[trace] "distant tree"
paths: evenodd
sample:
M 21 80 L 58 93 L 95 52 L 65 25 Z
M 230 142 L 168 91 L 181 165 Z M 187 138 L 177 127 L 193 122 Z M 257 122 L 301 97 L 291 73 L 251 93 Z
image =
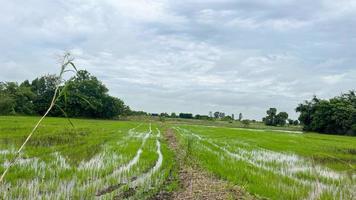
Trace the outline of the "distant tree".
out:
M 250 120 L 246 119 L 245 119 L 241 121 L 244 127 L 248 127 L 250 123 Z
M 232 120 L 236 119 L 235 118 L 234 114 L 231 115 Z
M 214 113 L 214 118 L 219 118 L 220 117 L 220 113 L 221 112 L 217 111 L 215 112 Z
M 209 119 L 209 116 L 207 115 L 203 115 L 197 114 L 197 116 L 196 114 L 194 118 L 197 119 L 205 120 Z
M 299 121 L 298 120 L 294 120 L 293 125 L 299 125 Z
M 219 118 L 223 119 L 224 117 L 225 119 L 225 113 L 224 112 L 220 112 L 219 114 Z
M 276 117 L 276 124 L 282 126 L 284 126 L 286 123 L 287 118 L 288 120 L 288 114 L 285 112 L 281 112 L 277 114 Z
M 131 110 L 130 115 L 137 116 L 146 116 L 149 114 L 147 112 L 141 111 L 132 111 Z
M 160 113 L 160 116 L 163 117 L 169 117 L 169 114 L 164 112 L 165 113 Z
M 261 120 L 267 125 L 272 126 L 278 126 L 276 125 L 284 126 L 286 123 L 287 118 L 288 120 L 288 114 L 285 112 L 281 112 L 277 114 L 277 109 L 275 108 L 271 108 L 266 112 L 267 114 L 268 115 Z
M 177 118 L 177 117 L 176 113 L 172 112 L 171 114 L 171 118 Z
M 288 119 L 288 123 L 289 125 L 293 125 L 294 124 L 294 120 L 290 119 Z
M 239 113 L 239 117 L 238 119 L 240 122 L 243 118 L 243 117 L 242 113 Z
M 191 119 L 193 118 L 193 114 L 189 113 L 180 113 L 179 116 L 180 118 Z
M 233 120 L 231 116 L 226 116 L 221 119 L 224 121 L 232 121 Z
M 264 119 L 265 124 L 267 125 L 274 126 L 276 125 L 276 121 L 277 109 L 275 108 L 270 108 L 270 109 L 266 111 L 267 115 Z

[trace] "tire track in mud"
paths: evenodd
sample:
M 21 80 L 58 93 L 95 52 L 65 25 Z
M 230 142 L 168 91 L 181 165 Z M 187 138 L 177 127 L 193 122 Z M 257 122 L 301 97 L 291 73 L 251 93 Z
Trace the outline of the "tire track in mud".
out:
M 156 141 L 156 146 L 157 148 L 156 153 L 158 154 L 158 158 L 153 168 L 150 169 L 150 171 L 144 174 L 139 177 L 133 182 L 130 185 L 130 187 L 136 187 L 141 184 L 142 184 L 150 178 L 154 173 L 158 171 L 162 164 L 163 160 L 163 155 L 161 151 L 161 144 L 159 140 L 160 134 L 160 132 L 157 128 L 158 134 Z
M 75 192 L 84 192 L 90 187 L 96 188 L 96 185 L 102 184 L 109 178 L 115 177 L 125 172 L 130 170 L 134 165 L 138 163 L 140 157 L 143 151 L 142 149 L 152 132 L 151 124 L 149 124 L 149 130 L 142 138 L 142 142 L 140 147 L 137 151 L 134 158 L 124 165 L 115 170 L 111 173 L 101 178 L 95 179 L 93 177 L 86 182 L 84 182 L 84 185 L 79 185 L 75 186 L 76 178 L 70 181 L 59 181 L 58 184 L 59 186 L 56 192 L 51 192 L 47 193 L 41 189 L 41 193 L 38 187 L 39 183 L 38 180 L 34 182 L 23 183 L 21 187 L 26 187 L 27 184 L 31 189 L 31 194 L 33 197 L 36 196 L 42 198 L 52 198 L 61 196 L 61 195 L 66 197 L 64 198 L 68 198 L 72 196 L 73 189 L 77 188 L 78 190 Z M 58 154 L 56 163 L 59 159 L 61 166 L 66 160 Z M 132 137 L 130 134 L 136 129 L 143 125 L 142 123 L 133 128 L 129 129 L 129 136 Z M 9 151 L 1 151 L 1 155 L 6 153 Z M 10 188 L 10 185 L 6 185 L 7 188 Z M 70 168 L 65 166 L 64 169 Z M 50 185 L 53 185 L 53 181 L 52 181 Z M 5 191 L 5 184 L 3 190 Z M 96 179 L 93 181 L 90 181 L 90 180 Z M 6 196 L 6 192 L 4 195 Z
M 297 182 L 305 185 L 306 184 L 313 186 L 313 184 L 312 183 L 308 181 L 302 180 L 293 176 L 288 176 L 290 175 L 283 174 L 283 172 L 279 172 L 269 167 L 263 165 L 259 163 L 254 162 L 249 159 L 242 156 L 240 154 L 234 153 L 228 150 L 224 147 L 222 147 L 213 142 L 210 141 L 186 129 L 182 129 L 178 127 L 176 130 L 181 131 L 181 130 L 189 132 L 191 135 L 197 138 L 199 142 L 203 141 L 208 143 L 218 149 L 219 149 L 230 157 L 234 158 L 235 159 L 243 161 L 253 166 L 270 172 L 279 175 L 287 176 L 287 177 L 292 179 Z M 317 199 L 322 193 L 324 186 L 320 183 L 319 182 L 316 186 L 310 193 L 306 199 L 309 200 Z M 201 143 L 205 149 L 219 156 L 219 152 L 218 152 L 214 150 L 202 143 Z
M 309 166 L 300 168 L 299 171 L 295 171 L 292 169 L 296 166 L 292 166 L 298 162 L 306 163 L 306 161 L 298 159 L 294 164 L 292 161 L 292 165 L 289 162 L 286 167 L 284 161 L 279 161 L 284 168 L 278 169 L 267 166 L 264 162 L 260 162 L 264 160 L 253 159 L 254 154 L 249 158 L 246 150 L 238 149 L 239 153 L 244 152 L 241 154 L 235 153 L 230 151 L 224 147 L 217 144 L 192 132 L 192 131 L 178 127 L 175 127 L 176 130 L 182 134 L 187 134 L 181 132 L 187 132 L 191 135 L 195 137 L 201 142 L 203 141 L 211 145 L 220 150 L 226 154 L 230 157 L 243 161 L 251 165 L 264 170 L 268 171 L 272 173 L 290 178 L 300 184 L 310 186 L 311 190 L 307 198 L 305 199 L 310 200 L 317 199 L 321 196 L 324 191 L 334 191 L 334 197 L 338 196 L 337 195 L 337 191 L 341 192 L 335 184 L 324 184 L 319 181 L 319 179 L 315 181 L 305 180 L 300 178 L 295 175 L 296 172 L 304 172 Z M 342 174 L 336 172 L 330 171 L 322 171 L 327 169 L 313 166 L 312 170 L 317 174 L 321 176 L 326 176 L 329 174 L 334 175 L 333 179 L 334 178 L 338 180 L 345 179 Z M 216 151 L 207 146 L 203 143 L 201 143 L 207 150 L 215 154 L 220 156 L 219 152 Z M 267 150 L 261 148 L 261 150 L 279 155 L 283 157 L 282 153 L 275 152 Z M 262 156 L 257 154 L 258 157 L 263 157 L 267 158 L 269 155 L 264 155 Z M 350 190 L 351 194 L 352 194 L 351 188 Z M 276 157 L 275 155 L 271 157 Z M 288 162 L 288 158 L 286 158 Z M 290 166 L 290 168 L 287 167 Z
M 107 195 L 119 189 L 123 186 L 127 185 L 129 188 L 127 191 L 119 193 L 114 196 L 114 199 L 118 199 L 127 198 L 131 196 L 135 195 L 136 191 L 135 192 L 136 188 L 143 184 L 151 178 L 153 174 L 154 174 L 161 168 L 163 160 L 163 155 L 161 151 L 160 134 L 160 132 L 158 128 L 156 128 L 157 132 L 156 141 L 156 153 L 158 154 L 158 158 L 155 163 L 153 167 L 149 169 L 149 171 L 140 175 L 136 178 L 137 177 L 131 177 L 131 182 L 127 183 L 119 183 L 116 185 L 110 186 L 98 192 L 96 196 L 100 197 L 104 195 Z
M 117 169 L 116 169 L 110 174 L 103 178 L 105 179 L 109 179 L 117 176 L 125 172 L 128 172 L 133 166 L 137 164 L 143 151 L 144 150 L 142 150 L 147 140 L 150 136 L 152 133 L 151 123 L 149 126 L 149 132 L 148 132 L 143 136 L 141 145 L 139 149 L 137 151 L 133 159 L 132 159 L 127 163 L 125 165 L 121 166 Z M 111 186 L 105 186 L 105 189 L 99 190 L 96 194 L 96 196 L 100 196 L 106 193 L 112 192 L 112 191 L 117 189 L 117 187 L 121 186 L 121 183 L 117 184 L 119 185 Z M 106 180 L 100 179 L 99 179 L 95 181 L 90 185 L 97 185 L 105 181 Z

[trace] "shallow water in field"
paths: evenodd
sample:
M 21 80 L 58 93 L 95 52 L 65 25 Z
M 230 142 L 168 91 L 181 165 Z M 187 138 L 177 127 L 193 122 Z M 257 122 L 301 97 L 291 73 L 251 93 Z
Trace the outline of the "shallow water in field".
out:
M 260 169 L 268 171 L 280 176 L 285 176 L 301 184 L 311 187 L 311 191 L 307 199 L 317 199 L 325 192 L 333 193 L 334 198 L 337 198 L 340 192 L 343 193 L 339 187 L 340 183 L 348 185 L 348 189 L 343 188 L 342 190 L 347 194 L 351 194 L 356 190 L 356 186 L 351 184 L 356 182 L 355 178 L 344 173 L 335 171 L 320 165 L 315 164 L 311 160 L 303 158 L 295 154 L 277 152 L 257 147 L 253 148 L 243 141 L 234 141 L 234 145 L 229 144 L 229 142 L 218 142 L 212 139 L 201 136 L 189 130 L 177 127 L 176 130 L 186 137 L 195 137 L 205 149 L 214 154 L 221 155 L 221 153 L 236 160 L 242 161 Z
M 128 159 L 124 152 L 116 153 L 112 149 L 112 147 L 103 147 L 102 151 L 98 153 L 90 159 L 86 161 L 82 161 L 76 166 L 71 166 L 63 156 L 58 152 L 52 153 L 47 157 L 49 161 L 43 161 L 37 157 L 26 158 L 20 157 L 15 164 L 14 167 L 25 171 L 32 170 L 37 178 L 24 180 L 20 179 L 14 184 L 6 183 L 0 185 L 1 197 L 5 199 L 12 199 L 16 198 L 33 199 L 40 197 L 49 199 L 64 198 L 68 198 L 74 195 L 85 195 L 93 197 L 99 190 L 109 187 L 111 183 L 119 184 L 123 181 L 129 180 L 133 172 L 137 174 L 138 178 L 129 184 L 132 188 L 141 185 L 150 184 L 152 176 L 160 170 L 163 160 L 163 155 L 161 151 L 160 134 L 160 130 L 156 128 L 155 143 L 152 141 L 148 144 L 155 144 L 156 149 L 153 151 L 158 157 L 154 166 L 145 173 L 140 172 L 142 165 L 147 163 L 147 161 L 141 163 L 142 154 L 147 150 L 146 144 L 152 135 L 153 132 L 150 124 L 146 132 L 135 130 L 143 124 L 140 125 L 129 130 L 125 139 L 111 144 L 123 147 L 127 146 L 127 141 L 134 139 L 136 141 L 141 141 L 141 144 L 132 158 Z M 0 151 L 0 155 L 6 155 L 14 153 L 14 151 L 5 149 Z M 79 180 L 75 173 L 80 173 L 83 178 L 84 174 L 87 180 Z M 57 178 L 65 174 L 70 171 L 72 174 L 65 178 Z M 5 159 L 1 166 L 6 167 L 10 162 Z M 105 176 L 100 175 L 101 170 L 107 171 Z M 111 193 L 110 195 L 101 197 L 105 199 L 113 197 Z M 42 179 L 46 176 L 51 176 L 51 178 Z M 129 160 L 125 163 L 122 163 L 123 160 Z

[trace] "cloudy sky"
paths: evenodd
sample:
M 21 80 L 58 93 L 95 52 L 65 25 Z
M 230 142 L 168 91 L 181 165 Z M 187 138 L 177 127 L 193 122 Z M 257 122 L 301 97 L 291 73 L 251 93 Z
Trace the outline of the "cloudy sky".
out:
M 260 119 L 264 115 L 267 108 L 272 107 L 289 112 L 292 119 L 297 116 L 294 110 L 297 104 L 316 95 L 325 99 L 356 88 L 356 1 L 350 0 L 198 0 L 68 0 L 45 1 L 41 0 L 0 0 L 0 81 L 19 81 L 50 73 L 54 73 L 58 71 L 57 58 L 63 51 L 71 51 L 76 57 L 75 63 L 82 69 L 86 69 L 103 81 L 112 94 L 121 98 L 134 109 L 150 112 L 189 112 L 206 114 L 210 111 L 223 111 L 229 114 L 242 112 L 246 118 Z

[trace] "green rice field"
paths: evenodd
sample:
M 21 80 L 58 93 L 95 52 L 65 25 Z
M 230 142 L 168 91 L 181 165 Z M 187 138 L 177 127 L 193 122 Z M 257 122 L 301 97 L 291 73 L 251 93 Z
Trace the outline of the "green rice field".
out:
M 29 142 L 15 164 L 9 171 L 0 187 L 0 199 L 150 199 L 160 191 L 175 192 L 180 190 L 175 152 L 170 148 L 165 137 L 167 130 L 172 130 L 178 141 L 181 150 L 187 152 L 190 160 L 201 169 L 224 181 L 237 186 L 258 199 L 356 199 L 356 137 L 325 135 L 295 131 L 254 129 L 199 125 L 169 122 L 149 121 L 121 121 L 72 119 L 73 128 L 66 118 L 46 118 Z M 0 173 L 3 171 L 38 119 L 37 117 L 2 116 L 0 120 Z

